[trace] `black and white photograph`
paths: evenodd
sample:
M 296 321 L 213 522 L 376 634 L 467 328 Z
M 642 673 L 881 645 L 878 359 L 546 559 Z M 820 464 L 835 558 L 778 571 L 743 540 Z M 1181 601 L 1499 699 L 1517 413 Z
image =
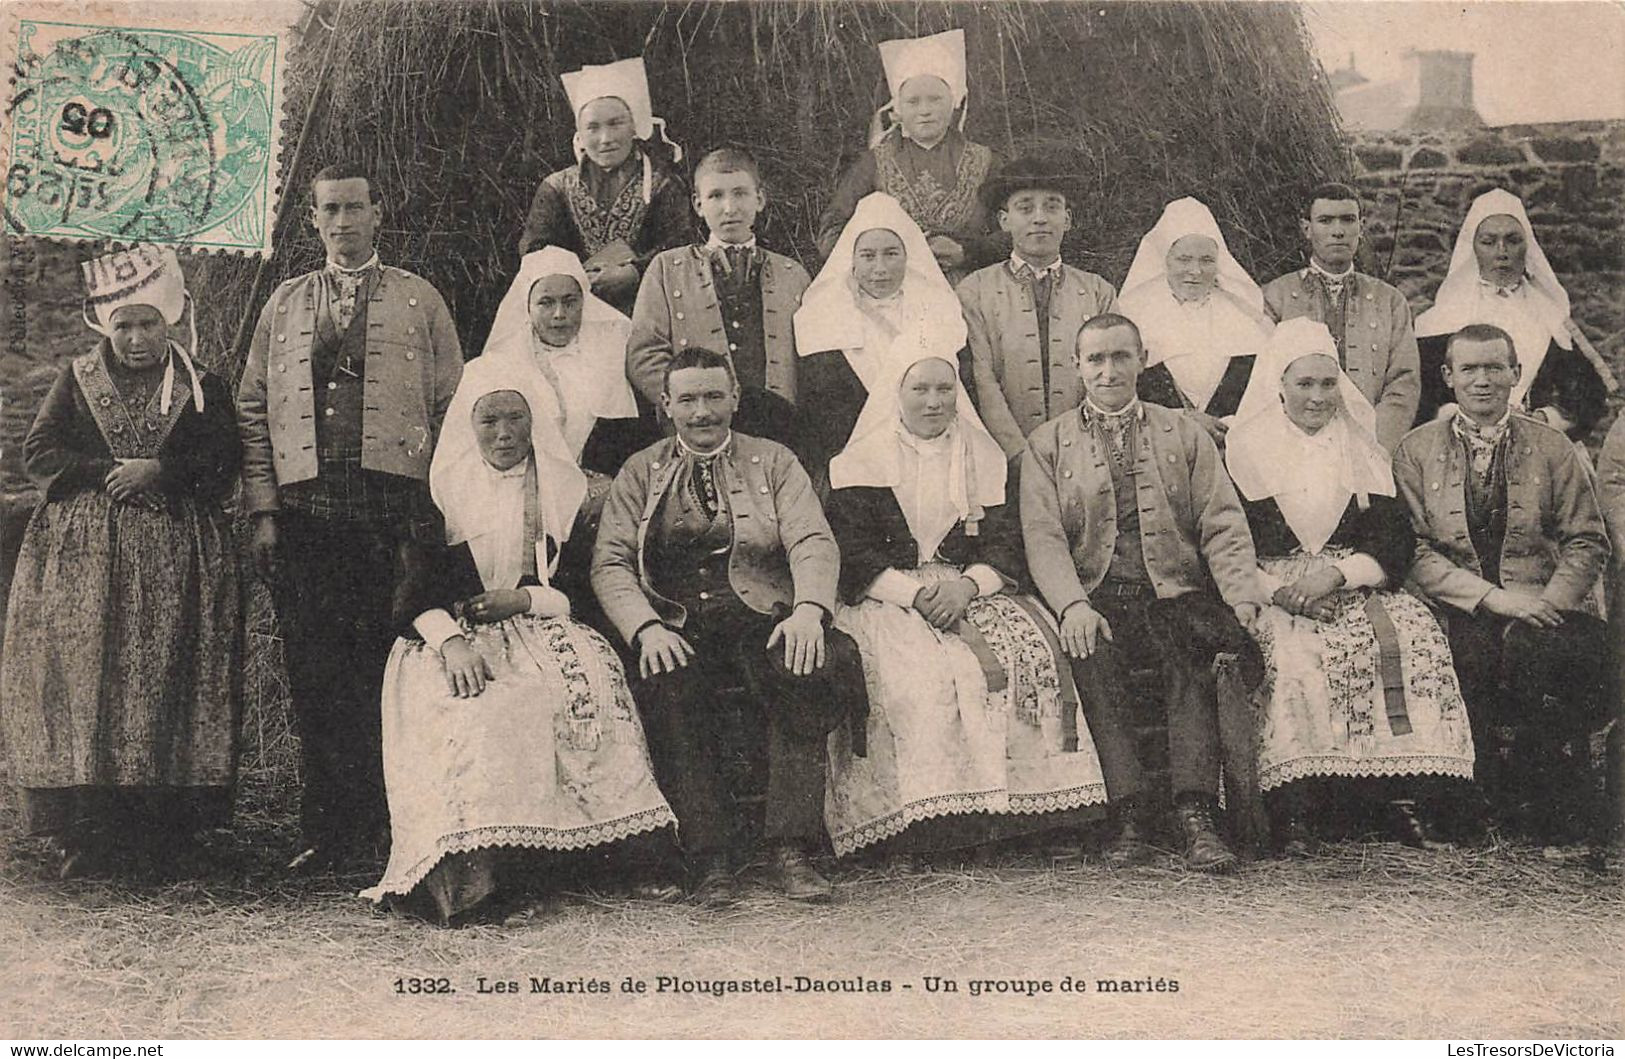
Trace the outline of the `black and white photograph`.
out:
M 0 7 L 0 169 L 0 1033 L 15 1055 L 153 1055 L 194 1042 L 642 1039 L 1435 1042 L 1525 1042 L 1536 1054 L 1611 1055 L 1625 1028 L 1625 49 L 1625 5 L 1595 0 L 17 0 Z

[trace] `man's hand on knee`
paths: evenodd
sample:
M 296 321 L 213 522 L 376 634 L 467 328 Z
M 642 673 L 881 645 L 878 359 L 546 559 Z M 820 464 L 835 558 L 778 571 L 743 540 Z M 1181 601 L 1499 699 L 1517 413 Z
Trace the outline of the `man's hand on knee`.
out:
M 638 633 L 639 659 L 639 673 L 644 679 L 662 673 L 672 673 L 686 666 L 695 656 L 695 650 L 680 634 L 662 624 L 651 624 Z
M 1108 620 L 1086 602 L 1078 602 L 1067 608 L 1060 626 L 1060 637 L 1065 653 L 1074 658 L 1086 658 L 1092 655 L 1100 642 L 1112 642 L 1113 636 Z
M 787 669 L 796 676 L 810 675 L 825 663 L 825 648 L 821 608 L 809 603 L 798 604 L 789 617 L 775 626 L 766 644 L 769 651 L 782 641 L 784 645 L 784 662 Z

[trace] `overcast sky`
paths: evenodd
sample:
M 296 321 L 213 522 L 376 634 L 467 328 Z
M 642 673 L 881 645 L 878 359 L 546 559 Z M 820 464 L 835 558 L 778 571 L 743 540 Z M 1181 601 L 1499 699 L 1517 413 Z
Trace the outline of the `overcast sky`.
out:
M 1513 123 L 1625 117 L 1625 3 L 1612 0 L 1475 0 L 1467 3 L 1438 0 L 1312 0 L 1304 5 L 1306 19 L 1328 72 L 1344 67 L 1352 50 L 1359 72 L 1377 82 L 1405 75 L 1404 53 L 1411 48 L 1464 50 L 1475 52 L 1474 75 L 1478 111 L 1490 126 Z

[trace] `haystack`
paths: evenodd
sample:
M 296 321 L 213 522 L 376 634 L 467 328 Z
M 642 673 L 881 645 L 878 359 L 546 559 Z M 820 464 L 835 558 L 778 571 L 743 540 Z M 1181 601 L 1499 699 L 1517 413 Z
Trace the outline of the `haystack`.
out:
M 876 42 L 959 27 L 966 29 L 972 78 L 967 133 L 1007 157 L 1032 147 L 1066 148 L 1077 158 L 1075 229 L 1064 250 L 1068 260 L 1120 284 L 1138 239 L 1169 199 L 1192 194 L 1210 204 L 1240 261 L 1262 280 L 1300 262 L 1293 192 L 1351 171 L 1327 90 L 1295 3 L 919 3 L 828 0 L 705 2 L 322 0 L 308 14 L 291 57 L 285 161 L 304 132 L 304 148 L 285 174 L 285 202 L 270 262 L 193 256 L 183 262 L 199 306 L 203 359 L 235 381 L 246 350 L 241 335 L 276 282 L 320 265 L 321 251 L 306 212 L 308 177 L 327 163 L 355 159 L 375 172 L 386 206 L 382 256 L 429 279 L 447 296 L 469 356 L 476 353 L 517 263 L 516 240 L 540 177 L 569 162 L 572 123 L 559 72 L 642 53 L 651 72 L 657 109 L 693 158 L 724 141 L 749 145 L 763 164 L 771 202 L 760 229 L 765 241 L 815 269 L 814 226 L 843 167 L 861 149 L 872 114 L 886 98 Z M 30 290 L 27 349 L 0 352 L 0 377 L 8 381 L 0 472 L 0 552 L 12 551 L 31 501 L 17 456 L 21 437 L 57 365 L 94 339 L 78 322 L 78 262 L 97 249 L 9 240 L 0 273 L 22 273 L 5 291 Z M 250 771 L 283 790 L 292 780 L 291 740 L 274 623 L 257 591 L 250 621 Z M 0 553 L 0 589 L 10 566 Z
M 644 54 L 657 107 L 693 159 L 725 141 L 749 145 L 763 163 L 771 200 L 762 237 L 815 270 L 814 227 L 842 168 L 857 151 L 885 92 L 877 41 L 962 26 L 968 38 L 971 94 L 967 133 L 1007 157 L 1031 146 L 1063 146 L 1076 153 L 1081 201 L 1067 259 L 1120 282 L 1139 238 L 1170 198 L 1192 193 L 1210 204 L 1244 265 L 1267 277 L 1298 260 L 1292 189 L 1348 173 L 1347 155 L 1297 5 L 1240 3 L 885 3 L 856 0 L 684 3 L 326 0 L 314 12 L 291 66 L 290 124 L 297 125 L 321 85 L 304 152 L 286 176 L 290 204 L 262 287 L 318 264 L 320 249 L 303 211 L 309 174 L 335 160 L 355 158 L 376 172 L 387 205 L 383 249 L 389 259 L 426 276 L 447 295 L 470 355 L 476 352 L 517 263 L 517 240 L 532 193 L 543 174 L 569 163 L 572 120 L 557 74 L 581 65 Z M 207 262 L 198 283 L 216 308 L 211 348 L 225 349 L 250 305 L 251 263 Z

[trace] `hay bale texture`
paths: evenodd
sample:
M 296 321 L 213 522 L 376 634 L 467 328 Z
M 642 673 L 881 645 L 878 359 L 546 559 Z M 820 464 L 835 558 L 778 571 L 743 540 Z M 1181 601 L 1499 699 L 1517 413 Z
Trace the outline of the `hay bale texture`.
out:
M 1347 152 L 1296 4 L 1187 3 L 887 3 L 847 0 L 688 3 L 520 2 L 416 3 L 403 0 L 327 0 L 307 20 L 304 44 L 291 57 L 289 148 L 330 55 L 330 68 L 304 154 L 285 178 L 289 200 L 268 282 L 318 266 L 321 250 L 304 213 L 308 177 L 324 164 L 354 157 L 376 172 L 386 201 L 385 257 L 427 277 L 447 296 L 469 355 L 475 355 L 517 263 L 517 240 L 531 196 L 543 175 L 569 163 L 573 120 L 557 75 L 581 65 L 644 54 L 657 110 L 693 161 L 706 149 L 729 141 L 746 145 L 760 158 L 771 198 L 759 231 L 765 241 L 816 269 L 815 224 L 844 165 L 861 149 L 872 114 L 887 97 L 876 42 L 959 27 L 966 31 L 972 79 L 967 133 L 1007 157 L 1031 146 L 1065 147 L 1076 155 L 1079 199 L 1066 259 L 1120 283 L 1138 240 L 1168 199 L 1192 193 L 1211 205 L 1241 261 L 1264 279 L 1299 262 L 1291 190 L 1350 172 Z M 259 308 L 248 303 L 254 264 L 215 258 L 196 270 L 212 350 L 228 349 L 239 321 Z
M 876 42 L 957 27 L 966 29 L 971 75 L 968 135 L 1008 157 L 1031 146 L 1067 148 L 1078 159 L 1073 233 L 1064 249 L 1067 260 L 1120 284 L 1138 240 L 1168 200 L 1190 193 L 1210 204 L 1240 261 L 1262 280 L 1300 263 L 1292 191 L 1349 174 L 1352 166 L 1296 4 L 1256 3 L 889 3 L 849 0 L 687 3 L 323 0 L 309 12 L 290 60 L 284 158 L 288 160 L 310 114 L 306 150 L 284 175 L 286 205 L 256 294 L 257 261 L 226 256 L 182 255 L 199 313 L 201 360 L 234 381 L 247 351 L 235 342 L 277 282 L 321 265 L 322 251 L 306 212 L 308 178 L 323 165 L 352 158 L 372 168 L 385 200 L 383 258 L 425 276 L 447 296 L 469 356 L 476 354 L 517 263 L 517 239 L 541 176 L 569 163 L 573 122 L 558 73 L 640 53 L 647 59 L 657 110 L 694 161 L 706 149 L 729 141 L 748 145 L 762 162 L 771 202 L 759 230 L 768 244 L 817 269 L 813 229 L 840 173 L 862 146 L 872 114 L 887 97 Z M 56 368 L 96 339 L 79 320 L 79 262 L 107 248 L 7 239 L 0 253 L 0 315 L 11 319 L 10 300 L 27 289 L 26 342 L 0 347 L 6 402 L 0 433 L 3 542 L 14 546 L 34 497 L 17 455 L 23 435 Z M 277 636 L 262 591 L 251 606 L 245 771 L 285 793 L 294 780 L 294 757 Z

